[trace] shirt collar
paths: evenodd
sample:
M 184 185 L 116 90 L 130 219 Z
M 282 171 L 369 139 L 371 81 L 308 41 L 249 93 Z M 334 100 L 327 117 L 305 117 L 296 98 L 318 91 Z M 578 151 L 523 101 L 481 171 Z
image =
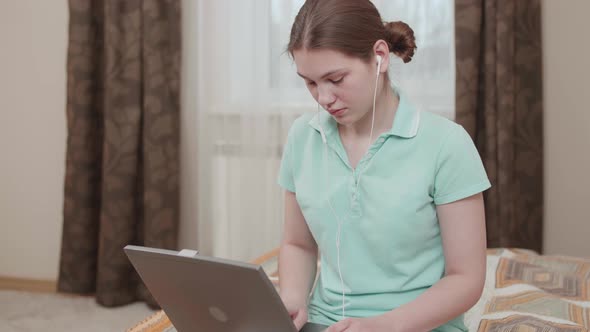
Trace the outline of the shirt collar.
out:
M 404 138 L 412 138 L 416 136 L 419 127 L 420 119 L 420 113 L 408 99 L 405 94 L 396 87 L 394 87 L 394 92 L 399 96 L 399 102 L 393 122 L 391 130 L 387 132 L 387 134 Z M 320 112 L 318 124 L 318 115 L 314 115 L 308 124 L 319 132 L 320 130 L 320 124 L 326 136 L 330 136 L 337 132 L 337 122 L 326 112 Z

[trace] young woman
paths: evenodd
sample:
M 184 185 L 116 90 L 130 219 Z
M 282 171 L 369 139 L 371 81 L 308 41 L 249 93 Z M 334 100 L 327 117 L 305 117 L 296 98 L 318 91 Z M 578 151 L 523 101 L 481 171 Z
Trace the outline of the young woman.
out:
M 486 244 L 484 208 L 482 193 L 490 184 L 477 151 L 470 137 L 462 127 L 442 117 L 417 110 L 400 89 L 391 84 L 387 71 L 391 53 L 406 62 L 410 61 L 416 48 L 413 30 L 403 22 L 383 23 L 377 10 L 369 0 L 307 0 L 299 12 L 292 27 L 288 49 L 301 76 L 318 105 L 318 113 L 301 116 L 290 129 L 281 164 L 279 183 L 285 190 L 284 234 L 279 257 L 280 295 L 298 329 L 308 321 L 329 326 L 329 332 L 388 331 L 467 331 L 462 315 L 479 300 L 485 280 Z M 319 257 L 322 268 L 310 298 Z

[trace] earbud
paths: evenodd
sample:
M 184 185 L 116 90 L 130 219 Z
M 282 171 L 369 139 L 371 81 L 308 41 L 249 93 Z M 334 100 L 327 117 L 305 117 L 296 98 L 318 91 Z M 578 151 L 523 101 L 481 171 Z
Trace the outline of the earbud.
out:
M 377 75 L 379 75 L 380 71 L 381 64 L 382 60 L 382 57 L 379 55 L 376 56 L 377 62 Z

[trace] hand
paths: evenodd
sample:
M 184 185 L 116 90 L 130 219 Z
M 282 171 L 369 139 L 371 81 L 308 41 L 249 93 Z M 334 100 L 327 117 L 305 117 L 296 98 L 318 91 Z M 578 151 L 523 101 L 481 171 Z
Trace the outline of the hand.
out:
M 347 318 L 332 325 L 325 332 L 392 332 L 399 330 L 396 327 L 388 317 L 383 315 L 371 317 L 365 318 Z
M 301 330 L 303 326 L 307 323 L 308 317 L 308 315 L 307 308 L 303 307 L 295 308 L 291 309 L 287 307 L 288 312 L 292 319 L 297 331 Z
M 307 306 L 299 304 L 300 302 L 295 301 L 291 301 L 281 296 L 281 298 L 292 320 L 298 331 L 306 324 L 308 319 L 308 315 Z

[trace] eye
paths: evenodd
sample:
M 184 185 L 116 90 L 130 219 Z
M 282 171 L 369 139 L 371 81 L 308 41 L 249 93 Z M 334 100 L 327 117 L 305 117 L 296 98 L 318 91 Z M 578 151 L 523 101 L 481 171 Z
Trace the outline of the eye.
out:
M 314 86 L 317 84 L 315 82 L 311 81 L 306 81 L 306 85 L 310 86 Z
M 329 80 L 330 82 L 334 84 L 338 84 L 342 82 L 344 77 L 342 77 L 336 80 Z

